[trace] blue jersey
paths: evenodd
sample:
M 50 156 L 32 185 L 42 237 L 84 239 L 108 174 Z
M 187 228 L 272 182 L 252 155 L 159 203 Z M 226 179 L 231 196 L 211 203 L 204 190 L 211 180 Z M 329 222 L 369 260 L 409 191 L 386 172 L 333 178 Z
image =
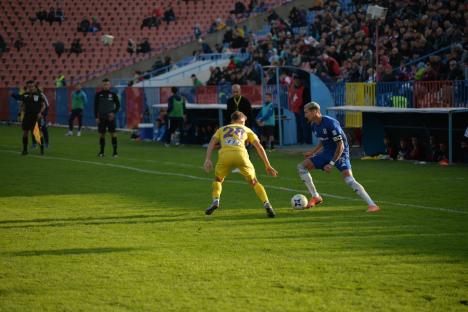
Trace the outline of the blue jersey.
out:
M 313 122 L 312 126 L 312 130 L 315 136 L 319 139 L 322 144 L 323 148 L 319 153 L 309 158 L 317 169 L 321 169 L 332 160 L 337 147 L 337 141 L 343 141 L 344 147 L 343 153 L 336 162 L 335 165 L 340 171 L 347 169 L 351 169 L 351 166 L 349 158 L 349 148 L 346 136 L 338 121 L 333 118 L 326 116 L 322 116 L 322 120 L 319 126 Z
M 344 153 L 349 154 L 349 148 L 346 136 L 338 121 L 335 119 L 328 116 L 322 116 L 322 122 L 318 125 L 314 123 L 312 125 L 312 130 L 315 136 L 319 139 L 323 146 L 324 152 L 331 152 L 333 153 L 336 149 L 338 141 L 343 141 L 344 147 Z

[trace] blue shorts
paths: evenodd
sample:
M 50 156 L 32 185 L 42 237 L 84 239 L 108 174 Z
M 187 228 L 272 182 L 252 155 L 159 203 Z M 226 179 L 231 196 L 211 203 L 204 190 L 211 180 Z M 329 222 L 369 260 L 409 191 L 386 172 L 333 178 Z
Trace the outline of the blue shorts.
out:
M 333 153 L 322 152 L 322 153 L 317 154 L 309 158 L 308 158 L 313 164 L 316 169 L 322 169 L 323 171 L 324 166 L 329 163 L 332 159 L 334 155 L 334 151 Z M 351 169 L 351 165 L 349 155 L 348 153 L 343 153 L 341 157 L 336 161 L 335 166 L 340 172 L 347 169 Z

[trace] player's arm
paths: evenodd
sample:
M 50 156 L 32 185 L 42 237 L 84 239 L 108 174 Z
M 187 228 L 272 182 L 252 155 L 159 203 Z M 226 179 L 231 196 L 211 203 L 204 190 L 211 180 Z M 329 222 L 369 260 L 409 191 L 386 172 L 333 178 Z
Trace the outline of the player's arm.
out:
M 320 140 L 319 143 L 313 148 L 311 150 L 304 153 L 304 157 L 307 158 L 311 157 L 319 152 L 320 152 L 323 147 L 322 143 Z
M 46 107 L 45 101 L 41 101 L 41 107 L 37 117 L 38 117 L 38 119 L 42 118 L 42 116 Z
M 204 166 L 205 171 L 207 172 L 211 171 L 211 170 L 213 166 L 211 160 L 211 156 L 213 151 L 215 147 L 219 142 L 218 138 L 215 136 L 213 136 L 210 141 L 208 145 L 205 159 Z
M 330 172 L 333 167 L 338 160 L 341 156 L 344 150 L 344 143 L 341 135 L 337 135 L 332 138 L 333 140 L 336 144 L 336 149 L 334 154 L 330 162 L 324 166 L 324 171 L 329 172 Z
M 278 175 L 278 172 L 271 166 L 267 155 L 263 147 L 258 140 L 254 140 L 253 144 L 258 154 L 264 162 L 267 173 L 270 174 L 275 177 Z

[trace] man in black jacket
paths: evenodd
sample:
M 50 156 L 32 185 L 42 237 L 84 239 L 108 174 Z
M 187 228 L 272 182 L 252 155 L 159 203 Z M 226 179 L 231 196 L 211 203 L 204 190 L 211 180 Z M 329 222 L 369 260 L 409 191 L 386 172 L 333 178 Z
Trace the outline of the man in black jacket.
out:
M 26 82 L 26 89 L 24 93 L 19 96 L 20 106 L 20 110 L 23 117 L 22 120 L 22 126 L 23 134 L 22 138 L 23 148 L 22 155 L 27 155 L 28 138 L 29 132 L 33 130 L 36 124 L 41 119 L 42 119 L 45 108 L 45 101 L 41 93 L 37 90 L 35 86 L 34 81 L 31 80 Z M 43 142 L 37 142 L 40 143 L 40 150 L 42 156 L 44 153 L 44 149 Z
M 236 111 L 241 111 L 247 118 L 245 125 L 251 129 L 252 113 L 252 107 L 250 102 L 248 99 L 241 95 L 241 86 L 235 83 L 232 87 L 232 96 L 227 101 L 227 108 L 225 117 L 225 121 L 229 122 L 231 114 Z
M 119 111 L 120 107 L 120 103 L 117 94 L 114 92 L 110 91 L 111 87 L 111 83 L 108 79 L 104 79 L 103 82 L 102 90 L 96 93 L 94 103 L 94 111 L 99 134 L 100 134 L 100 151 L 98 155 L 100 158 L 104 157 L 105 137 L 106 130 L 108 130 L 111 135 L 112 139 L 113 153 L 113 157 L 117 157 L 117 146 L 116 127 L 115 114 Z

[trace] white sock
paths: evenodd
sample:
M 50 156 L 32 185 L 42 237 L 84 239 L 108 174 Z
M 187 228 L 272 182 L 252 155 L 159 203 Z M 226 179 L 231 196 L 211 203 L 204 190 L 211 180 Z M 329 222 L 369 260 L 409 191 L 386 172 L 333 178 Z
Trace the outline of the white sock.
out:
M 353 176 L 349 176 L 344 178 L 345 183 L 353 189 L 368 205 L 376 205 L 365 190 L 363 186 L 356 181 Z
M 219 198 L 215 198 L 214 200 L 213 198 L 212 204 L 214 204 L 219 205 L 220 199 Z
M 305 166 L 301 163 L 297 165 L 298 172 L 301 179 L 304 183 L 309 191 L 312 197 L 315 197 L 319 195 L 314 184 L 311 176 L 308 170 L 304 167 Z

